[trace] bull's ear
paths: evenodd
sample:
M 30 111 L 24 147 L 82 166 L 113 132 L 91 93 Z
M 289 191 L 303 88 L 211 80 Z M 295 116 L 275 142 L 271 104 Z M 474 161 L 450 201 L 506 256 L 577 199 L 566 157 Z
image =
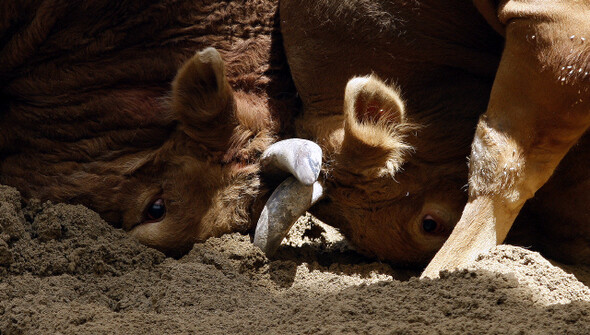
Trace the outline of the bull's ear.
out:
M 226 76 L 224 63 L 216 48 L 206 48 L 196 54 L 182 66 L 172 84 L 172 108 L 180 123 L 181 130 L 194 140 L 204 145 L 209 149 L 216 151 L 221 151 L 227 148 L 234 127 L 236 123 L 234 95 Z
M 384 168 L 396 170 L 401 164 L 404 152 L 410 148 L 404 141 L 405 134 L 409 125 L 406 121 L 404 103 L 396 89 L 387 85 L 375 76 L 374 75 L 367 77 L 359 77 L 350 80 L 346 87 L 344 105 L 345 122 L 344 127 L 344 136 L 338 160 L 346 169 L 356 173 L 367 174 L 376 173 Z

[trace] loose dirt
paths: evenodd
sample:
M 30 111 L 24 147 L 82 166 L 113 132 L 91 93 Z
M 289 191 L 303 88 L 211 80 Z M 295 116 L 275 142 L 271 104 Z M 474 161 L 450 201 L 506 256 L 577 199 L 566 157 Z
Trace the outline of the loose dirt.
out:
M 480 258 L 470 270 L 445 273 L 437 280 L 418 280 L 418 271 L 397 269 L 358 255 L 336 231 L 307 217 L 300 220 L 275 257 L 269 260 L 250 241 L 250 237 L 236 234 L 211 239 L 194 247 L 192 251 L 181 259 L 173 259 L 140 244 L 121 231 L 110 227 L 95 213 L 81 206 L 31 201 L 25 204 L 16 190 L 0 185 L 0 334 L 359 334 L 590 334 L 590 271 L 588 267 L 553 264 L 537 253 L 513 246 L 500 246 Z

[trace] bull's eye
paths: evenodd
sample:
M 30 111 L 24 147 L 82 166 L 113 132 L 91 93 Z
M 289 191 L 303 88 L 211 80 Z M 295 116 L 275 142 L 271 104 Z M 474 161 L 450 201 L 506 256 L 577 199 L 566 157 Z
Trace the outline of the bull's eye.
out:
M 160 220 L 164 217 L 166 213 L 166 209 L 165 204 L 163 200 L 159 198 L 152 203 L 150 205 L 147 209 L 146 214 L 146 221 L 151 221 L 149 222 L 158 221 Z
M 435 232 L 439 229 L 439 225 L 435 219 L 430 215 L 426 215 L 422 220 L 422 227 L 425 232 L 431 233 Z

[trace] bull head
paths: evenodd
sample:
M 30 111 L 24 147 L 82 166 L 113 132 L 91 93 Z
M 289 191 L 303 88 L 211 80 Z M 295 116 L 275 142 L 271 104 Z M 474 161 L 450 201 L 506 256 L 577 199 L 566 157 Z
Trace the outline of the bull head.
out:
M 269 213 L 275 211 L 272 219 L 262 216 L 257 227 L 263 232 L 274 229 L 273 242 L 261 237 L 258 244 L 268 253 L 272 253 L 291 225 L 295 213 L 301 213 L 306 209 L 326 222 L 339 228 L 362 253 L 400 264 L 421 264 L 428 260 L 442 244 L 456 222 L 466 196 L 455 180 L 442 178 L 438 181 L 425 186 L 423 181 L 431 177 L 427 168 L 413 166 L 421 164 L 412 159 L 413 146 L 411 140 L 419 128 L 408 119 L 405 112 L 405 105 L 397 89 L 384 83 L 375 76 L 350 79 L 345 90 L 342 123 L 331 130 L 322 129 L 316 139 L 324 148 L 325 162 L 322 177 L 314 186 L 306 188 L 292 180 L 287 181 L 292 192 L 302 192 L 300 199 L 282 189 L 281 199 L 267 206 Z M 463 175 L 454 167 L 449 167 L 449 175 Z M 314 125 L 310 124 L 306 128 L 313 133 Z
M 417 135 L 421 129 L 406 116 L 405 105 L 397 88 L 387 85 L 375 76 L 351 79 L 346 86 L 344 101 L 344 129 L 341 143 L 334 151 L 325 185 L 327 195 L 311 212 L 338 227 L 363 253 L 398 264 L 417 265 L 427 261 L 442 244 L 458 219 L 458 214 L 465 201 L 465 195 L 456 180 L 446 177 L 444 170 L 434 171 L 412 154 L 419 143 Z M 454 166 L 449 168 L 449 176 L 462 176 L 461 171 Z M 440 174 L 441 178 L 432 183 L 432 174 Z
M 269 219 L 268 224 L 264 225 L 264 220 L 259 221 L 256 241 L 267 246 L 278 246 L 290 226 L 283 226 L 278 234 L 274 232 L 279 226 L 273 223 L 279 217 L 292 224 L 303 212 L 321 196 L 321 187 L 316 182 L 320 171 L 322 151 L 317 145 L 307 140 L 291 139 L 272 144 L 260 158 L 261 151 L 272 141 L 269 123 L 260 120 L 264 115 L 251 113 L 232 89 L 226 76 L 224 63 L 219 53 L 213 48 L 208 48 L 196 54 L 180 69 L 172 85 L 171 109 L 178 122 L 177 131 L 155 157 L 135 173 L 164 171 L 174 183 L 162 183 L 162 190 L 147 203 L 146 214 L 155 206 L 157 211 L 167 210 L 167 214 L 140 222 L 136 219 L 127 221 L 140 223 L 132 226 L 124 226 L 143 243 L 171 253 L 181 252 L 191 247 L 194 242 L 202 241 L 209 237 L 235 231 L 245 232 L 252 227 L 251 217 L 258 217 L 260 207 L 255 203 L 266 196 L 257 173 L 261 168 L 265 175 L 271 175 L 275 178 L 285 178 L 285 173 L 295 176 L 281 184 L 273 194 L 262 212 L 261 217 Z M 286 211 L 282 209 L 277 213 L 276 201 L 294 209 L 285 220 Z M 289 199 L 288 194 L 298 194 L 297 199 Z M 311 194 L 309 200 L 301 196 L 306 192 Z
M 219 53 L 213 48 L 207 48 L 194 56 L 180 69 L 174 81 L 170 106 L 177 123 L 177 128 L 168 141 L 139 168 L 133 172 L 135 178 L 144 180 L 152 176 L 162 182 L 152 187 L 151 196 L 137 200 L 136 206 L 129 206 L 122 226 L 143 243 L 172 254 L 185 251 L 197 242 L 232 231 L 248 231 L 252 226 L 250 218 L 257 209 L 255 202 L 261 191 L 256 159 L 273 139 L 269 124 L 268 115 L 257 115 L 254 120 L 231 88 L 225 73 L 224 63 Z M 157 217 L 148 215 L 154 209 Z M 165 216 L 157 212 L 165 210 Z

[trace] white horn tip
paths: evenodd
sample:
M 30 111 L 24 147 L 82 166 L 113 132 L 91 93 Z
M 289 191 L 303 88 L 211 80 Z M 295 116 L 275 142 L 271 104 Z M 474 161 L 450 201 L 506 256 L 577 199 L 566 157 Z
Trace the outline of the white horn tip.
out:
M 322 160 L 322 149 L 315 143 L 311 141 L 303 139 L 294 138 L 277 142 L 271 145 L 264 153 L 261 160 L 263 166 L 272 166 L 284 171 L 290 173 L 303 184 L 310 186 L 318 179 L 321 168 Z

